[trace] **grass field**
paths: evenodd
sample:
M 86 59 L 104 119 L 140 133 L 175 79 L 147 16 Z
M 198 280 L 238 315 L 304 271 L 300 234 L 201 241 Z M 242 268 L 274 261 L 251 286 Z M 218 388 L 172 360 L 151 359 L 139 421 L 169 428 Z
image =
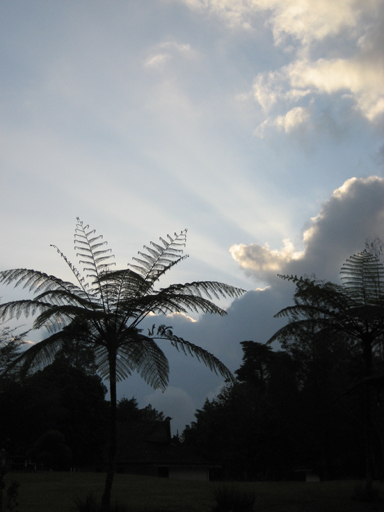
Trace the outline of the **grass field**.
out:
M 255 512 L 347 512 L 384 511 L 384 503 L 374 504 L 360 503 L 351 499 L 356 481 L 334 481 L 317 483 L 285 482 L 271 483 L 239 483 L 233 484 L 245 490 L 252 490 L 256 492 Z M 131 512 L 161 509 L 176 512 L 210 512 L 214 504 L 212 489 L 220 483 L 181 481 L 166 479 L 117 474 L 114 483 L 114 497 L 128 505 Z M 73 507 L 73 499 L 77 496 L 83 497 L 91 491 L 100 498 L 104 483 L 104 475 L 95 473 L 74 473 L 48 472 L 46 473 L 13 473 L 7 475 L 7 481 L 16 480 L 20 483 L 19 494 L 20 512 L 69 512 Z M 376 484 L 377 487 L 384 496 L 384 484 Z

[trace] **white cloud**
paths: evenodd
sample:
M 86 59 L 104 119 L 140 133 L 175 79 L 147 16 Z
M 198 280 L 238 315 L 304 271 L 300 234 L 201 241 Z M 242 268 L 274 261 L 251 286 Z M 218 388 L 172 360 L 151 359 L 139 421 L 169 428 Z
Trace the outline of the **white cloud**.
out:
M 362 55 L 353 59 L 320 59 L 315 62 L 307 60 L 298 60 L 276 72 L 257 75 L 253 85 L 254 98 L 267 113 L 272 107 L 296 102 L 307 97 L 312 101 L 315 96 L 340 94 L 340 99 L 352 99 L 356 109 L 371 122 L 384 114 L 384 92 L 382 84 L 384 83 L 384 66 L 374 60 L 366 60 Z M 284 127 L 286 132 L 289 133 L 288 127 L 293 119 L 304 121 L 309 120 L 309 109 L 301 107 L 295 107 L 286 113 L 277 117 L 267 123 L 280 127 Z
M 299 259 L 303 256 L 303 252 L 297 252 L 292 243 L 286 238 L 283 242 L 283 248 L 280 250 L 271 250 L 267 243 L 263 247 L 258 244 L 251 244 L 247 246 L 243 244 L 234 245 L 229 249 L 232 256 L 240 265 L 244 269 L 256 273 L 259 277 L 263 278 L 271 273 L 280 273 L 291 260 L 295 259 Z
M 290 64 L 273 71 L 259 73 L 256 77 L 252 88 L 255 99 L 266 113 L 273 107 L 281 111 L 265 124 L 279 128 L 283 127 L 286 133 L 290 132 L 288 120 L 295 111 L 291 104 L 307 97 L 311 100 L 317 96 L 341 94 L 351 99 L 356 109 L 367 119 L 372 122 L 384 114 L 384 61 L 383 42 L 384 35 L 383 19 L 384 0 L 368 0 L 364 2 L 353 0 L 317 0 L 220 0 L 183 0 L 190 8 L 216 15 L 230 25 L 250 29 L 254 24 L 262 12 L 266 17 L 265 25 L 271 27 L 275 44 L 289 49 L 294 59 Z M 262 123 L 258 130 L 258 135 L 262 134 L 265 127 Z M 315 59 L 311 57 L 311 53 L 317 54 Z
M 302 91 L 308 94 L 333 94 L 343 92 L 349 93 L 354 100 L 357 107 L 365 117 L 371 121 L 384 112 L 384 94 L 383 90 L 384 76 L 384 66 L 380 66 L 378 61 L 366 61 L 360 57 L 353 59 L 320 59 L 313 63 L 306 61 L 297 61 L 290 65 L 287 69 L 292 89 Z
M 248 275 L 257 281 L 269 282 L 269 286 L 249 292 L 229 305 L 226 316 L 204 315 L 193 323 L 181 318 L 174 318 L 173 325 L 178 335 L 202 346 L 217 356 L 233 371 L 240 366 L 242 356 L 240 341 L 252 340 L 264 343 L 284 324 L 285 320 L 273 318 L 276 313 L 291 303 L 294 291 L 293 285 L 278 278 L 277 273 L 285 274 L 308 275 L 316 274 L 318 278 L 337 281 L 342 263 L 351 255 L 365 248 L 365 238 L 376 235 L 384 238 L 384 179 L 374 176 L 367 178 L 352 178 L 339 187 L 323 205 L 318 215 L 311 220 L 303 235 L 304 251 L 297 251 L 289 240 L 284 240 L 282 249 L 276 250 L 256 244 L 239 244 L 231 248 L 232 255 Z M 146 401 L 172 416 L 179 406 L 183 417 L 181 423 L 193 421 L 193 401 L 199 408 L 203 405 L 205 397 L 215 395 L 222 382 L 195 360 L 173 352 L 169 355 L 172 381 L 169 397 L 158 392 L 146 394 Z M 186 395 L 180 389 L 190 389 Z
M 340 0 L 336 3 L 332 0 L 319 0 L 315 2 L 311 0 L 179 0 L 193 9 L 202 12 L 207 12 L 217 16 L 232 27 L 239 27 L 245 29 L 253 28 L 254 22 L 261 12 L 269 13 L 268 25 L 271 25 L 276 44 L 284 44 L 286 36 L 292 36 L 303 44 L 308 44 L 314 40 L 321 40 L 339 33 L 345 28 L 352 29 L 356 28 L 366 13 L 374 15 L 378 6 L 382 3 L 381 0 L 367 0 L 363 4 L 354 0 Z
M 296 107 L 291 110 L 284 116 L 278 116 L 276 119 L 276 125 L 287 133 L 291 132 L 296 128 L 307 121 L 309 118 L 309 110 L 301 107 Z
M 272 250 L 266 245 L 253 244 L 247 245 L 241 244 L 232 246 L 230 250 L 232 256 L 247 273 L 255 278 L 264 282 L 276 282 L 276 274 L 295 274 L 299 275 L 317 273 L 321 278 L 330 279 L 336 279 L 342 262 L 353 253 L 363 250 L 366 238 L 377 236 L 384 238 L 384 179 L 374 176 L 367 178 L 352 178 L 348 180 L 340 187 L 334 191 L 330 199 L 324 203 L 318 215 L 310 220 L 310 225 L 303 233 L 304 251 L 297 251 L 289 240 L 284 240 L 282 250 Z

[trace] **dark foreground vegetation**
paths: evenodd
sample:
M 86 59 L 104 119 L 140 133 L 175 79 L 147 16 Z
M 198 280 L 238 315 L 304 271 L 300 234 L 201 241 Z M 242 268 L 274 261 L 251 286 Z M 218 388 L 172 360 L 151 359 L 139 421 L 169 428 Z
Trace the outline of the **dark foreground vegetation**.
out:
M 382 503 L 373 503 L 359 502 L 353 499 L 354 489 L 358 482 L 350 481 L 333 481 L 318 483 L 286 482 L 275 482 L 237 483 L 232 485 L 238 489 L 255 495 L 254 512 L 356 512 L 384 510 Z M 129 512 L 211 512 L 216 504 L 213 491 L 221 484 L 210 482 L 181 481 L 166 479 L 116 474 L 115 479 L 112 503 L 117 499 L 120 503 L 125 504 Z M 42 472 L 7 475 L 20 481 L 19 498 L 20 512 L 69 512 L 73 509 L 76 498 L 84 498 L 91 492 L 97 498 L 101 498 L 105 475 L 94 473 Z M 375 484 L 377 488 L 384 494 L 384 484 Z
M 58 248 L 54 246 L 73 274 L 74 282 L 69 282 L 37 270 L 22 268 L 0 271 L 0 284 L 17 286 L 21 284 L 34 296 L 0 304 L 0 319 L 35 315 L 33 329 L 47 329 L 47 337 L 16 357 L 10 364 L 19 370 L 19 378 L 54 361 L 58 353 L 63 352 L 68 344 L 92 350 L 99 375 L 109 381 L 110 401 L 108 419 L 107 472 L 102 499 L 103 511 L 109 512 L 117 452 L 117 406 L 116 383 L 136 371 L 152 388 L 165 390 L 169 376 L 169 361 L 157 343 L 162 340 L 185 354 L 194 356 L 211 370 L 227 379 L 231 379 L 231 373 L 222 362 L 205 349 L 177 336 L 169 325 L 154 325 L 147 333 L 140 327 L 143 320 L 153 314 L 162 314 L 196 312 L 225 315 L 225 311 L 213 301 L 221 297 L 235 298 L 242 295 L 245 291 L 216 281 L 198 281 L 161 287 L 161 278 L 171 269 L 186 258 L 183 252 L 186 241 L 186 230 L 144 247 L 128 268 L 116 269 L 113 257 L 102 237 L 77 218 L 74 241 L 79 265 L 84 269 L 82 274 Z M 65 448 L 65 440 L 55 435 L 55 445 L 70 457 L 70 451 Z M 51 444 L 52 436 L 50 432 L 50 439 L 43 438 L 36 448 L 39 453 L 44 452 L 46 444 Z
M 20 350 L 19 339 L 6 329 L 0 330 L 0 456 L 12 476 L 20 485 L 20 512 L 47 510 L 85 512 L 126 512 L 113 506 L 116 498 L 131 511 L 146 511 L 275 512 L 384 510 L 384 504 L 373 481 L 384 481 L 384 274 L 382 241 L 375 241 L 362 252 L 349 257 L 341 269 L 342 285 L 320 281 L 313 277 L 281 276 L 296 287 L 292 303 L 277 314 L 288 321 L 268 342 L 242 341 L 243 360 L 234 377 L 214 355 L 176 336 L 169 326 L 152 327 L 146 335 L 137 325 L 150 314 L 192 310 L 220 314 L 226 313 L 209 300 L 221 296 L 238 297 L 243 291 L 219 283 L 200 282 L 153 289 L 161 275 L 184 259 L 181 248 L 185 241 L 185 232 L 159 245 L 153 244 L 129 270 L 112 271 L 97 236 L 79 221 L 75 241 L 91 272 L 89 285 L 66 259 L 78 280 L 78 286 L 33 270 L 18 269 L 0 272 L 0 283 L 25 283 L 38 297 L 0 304 L 0 318 L 38 312 L 35 328 L 46 326 L 54 331 L 49 337 L 24 352 Z M 198 483 L 118 474 L 112 500 L 112 483 L 116 472 L 132 471 L 133 461 L 143 475 L 146 448 L 133 460 L 132 448 L 137 431 L 146 432 L 149 423 L 170 423 L 161 413 L 150 407 L 139 411 L 135 399 L 116 401 L 116 381 L 137 370 L 148 383 L 164 389 L 168 381 L 168 361 L 157 345 L 158 339 L 169 341 L 173 347 L 196 357 L 227 380 L 221 392 L 196 412 L 196 420 L 178 437 L 167 436 L 161 461 L 150 457 L 150 468 L 173 465 L 209 467 L 211 478 L 226 484 Z M 110 402 L 105 401 L 106 389 L 101 378 L 110 380 Z M 131 440 L 130 450 L 118 450 L 118 442 Z M 16 494 L 11 479 L 6 488 Z M 306 478 L 312 483 L 295 481 Z
M 349 258 L 341 269 L 342 286 L 306 277 L 282 276 L 295 285 L 294 303 L 277 314 L 287 319 L 287 324 L 276 333 L 267 344 L 250 341 L 241 342 L 244 352 L 242 366 L 235 372 L 238 382 L 224 388 L 216 398 L 206 401 L 203 408 L 196 413 L 196 420 L 183 432 L 183 441 L 202 455 L 221 464 L 224 478 L 235 480 L 292 480 L 305 470 L 314 472 L 321 480 L 365 478 L 368 496 L 374 479 L 382 480 L 384 475 L 384 268 L 377 255 L 366 250 Z M 280 350 L 271 350 L 271 342 L 280 342 Z

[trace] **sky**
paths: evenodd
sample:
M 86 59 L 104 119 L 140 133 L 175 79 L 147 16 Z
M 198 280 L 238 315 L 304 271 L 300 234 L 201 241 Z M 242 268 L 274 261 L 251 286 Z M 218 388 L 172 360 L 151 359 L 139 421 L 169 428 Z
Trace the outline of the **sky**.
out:
M 57 245 L 75 265 L 73 235 L 77 216 L 105 237 L 115 255 L 117 267 L 123 269 L 146 243 L 188 228 L 187 259 L 172 270 L 164 284 L 202 280 L 219 281 L 246 289 L 242 298 L 222 303 L 228 316 L 175 316 L 158 320 L 173 326 L 176 333 L 216 354 L 233 372 L 242 364 L 241 340 L 264 342 L 283 324 L 273 316 L 292 301 L 293 285 L 279 278 L 278 274 L 312 275 L 337 282 L 341 265 L 351 255 L 364 249 L 367 238 L 384 237 L 384 0 L 207 0 L 35 1 L 3 0 L 0 4 L 0 41 L 1 233 L 0 268 L 34 268 L 69 280 L 69 270 L 50 244 Z M 150 389 L 135 375 L 119 384 L 119 397 L 137 397 L 140 406 L 150 404 L 172 417 L 173 433 L 194 419 L 194 412 L 217 393 L 224 382 L 196 361 L 165 349 L 170 361 L 170 385 L 165 393 Z M 23 290 L 1 287 L 0 296 L 4 302 L 22 296 Z M 43 333 L 31 333 L 31 341 L 38 342 Z

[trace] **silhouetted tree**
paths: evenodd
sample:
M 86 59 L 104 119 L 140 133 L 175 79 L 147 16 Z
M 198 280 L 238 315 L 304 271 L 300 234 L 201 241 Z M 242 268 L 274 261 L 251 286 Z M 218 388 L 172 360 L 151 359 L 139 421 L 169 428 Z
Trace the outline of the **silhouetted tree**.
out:
M 54 430 L 49 430 L 41 436 L 31 448 L 27 452 L 27 456 L 36 460 L 39 465 L 43 465 L 44 469 L 49 469 L 64 470 L 69 468 L 73 455 L 71 449 L 66 445 L 64 436 L 60 431 Z
M 202 409 L 195 413 L 196 420 L 185 429 L 182 436 L 185 444 L 196 450 L 207 459 L 222 464 L 227 478 L 258 480 L 286 478 L 290 476 L 292 466 L 298 458 L 299 432 L 300 418 L 298 414 L 298 391 L 295 365 L 288 354 L 281 352 L 275 352 L 268 346 L 252 341 L 246 341 L 241 343 L 244 352 L 242 364 L 235 373 L 238 380 L 234 385 L 225 386 L 216 398 L 206 401 Z
M 85 277 L 78 271 L 57 248 L 75 276 L 77 283 L 67 282 L 39 271 L 27 269 L 17 269 L 0 272 L 0 284 L 22 284 L 34 293 L 36 297 L 0 304 L 0 318 L 38 313 L 34 323 L 34 329 L 46 328 L 53 334 L 23 353 L 16 361 L 24 369 L 49 363 L 69 339 L 76 339 L 88 345 L 93 344 L 98 373 L 109 380 L 111 401 L 110 414 L 110 433 L 108 469 L 102 501 L 103 510 L 109 510 L 116 459 L 116 380 L 125 378 L 133 371 L 138 371 L 144 380 L 156 389 L 167 387 L 169 369 L 167 359 L 155 341 L 162 340 L 170 342 L 173 347 L 196 357 L 210 368 L 226 378 L 232 377 L 228 369 L 214 356 L 206 350 L 175 335 L 170 327 L 162 325 L 153 328 L 145 335 L 139 327 L 140 323 L 151 314 L 185 313 L 191 311 L 224 315 L 225 311 L 213 302 L 212 298 L 241 296 L 243 290 L 221 283 L 208 281 L 172 285 L 157 289 L 156 285 L 166 272 L 184 259 L 183 250 L 186 240 L 186 231 L 150 244 L 128 269 L 112 270 L 111 255 L 101 237 L 78 219 L 75 234 L 75 248 L 78 252 L 79 262 L 84 265 Z
M 0 377 L 4 377 L 6 371 L 14 360 L 17 358 L 24 343 L 23 339 L 26 333 L 17 333 L 17 328 L 11 328 L 7 326 L 2 326 L 0 330 Z
M 158 421 L 164 421 L 165 418 L 163 413 L 158 411 L 150 404 L 140 410 L 137 400 L 134 397 L 130 399 L 124 398 L 118 401 L 117 408 L 117 421 L 120 422 Z
M 362 415 L 365 433 L 365 441 L 367 490 L 370 491 L 372 485 L 374 464 L 373 457 L 373 417 L 377 402 L 374 398 L 374 389 L 381 386 L 382 376 L 378 374 L 374 366 L 374 353 L 382 344 L 384 332 L 384 268 L 376 256 L 365 250 L 350 257 L 343 265 L 341 271 L 342 285 L 319 281 L 314 278 L 291 276 L 281 276 L 295 284 L 294 305 L 281 310 L 275 317 L 288 317 L 288 324 L 275 333 L 268 343 L 279 341 L 284 348 L 294 340 L 317 346 L 317 340 L 327 340 L 331 343 L 337 343 L 341 340 L 347 340 L 352 351 L 360 354 L 361 370 L 359 377 L 349 391 L 358 390 L 362 392 Z
M 106 389 L 98 375 L 89 375 L 82 371 L 71 366 L 64 361 L 57 361 L 32 375 L 17 381 L 10 382 L 0 394 L 0 444 L 5 447 L 13 455 L 25 456 L 26 451 L 46 432 L 52 430 L 60 431 L 64 435 L 66 443 L 73 453 L 73 466 L 96 465 L 101 463 L 104 449 L 107 439 L 109 404 L 105 399 Z

